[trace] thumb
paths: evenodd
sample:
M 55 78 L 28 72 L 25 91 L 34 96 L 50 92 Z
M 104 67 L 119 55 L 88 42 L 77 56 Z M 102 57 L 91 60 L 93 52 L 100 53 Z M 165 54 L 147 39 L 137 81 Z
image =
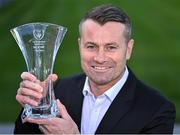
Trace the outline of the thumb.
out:
M 60 101 L 59 99 L 55 100 L 57 101 L 57 105 L 60 112 L 60 116 L 64 119 L 68 120 L 72 120 L 65 107 Z
M 50 74 L 47 78 L 47 79 L 42 82 L 40 82 L 41 86 L 45 89 L 47 89 L 49 84 L 49 82 L 55 82 L 57 80 L 58 76 L 55 74 Z
M 58 79 L 58 76 L 55 74 L 50 74 L 48 78 L 48 80 L 50 80 L 54 82 Z

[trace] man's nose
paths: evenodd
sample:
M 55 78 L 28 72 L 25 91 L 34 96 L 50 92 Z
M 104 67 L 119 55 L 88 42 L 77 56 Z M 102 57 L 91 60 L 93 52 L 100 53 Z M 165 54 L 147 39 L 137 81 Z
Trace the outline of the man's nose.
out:
M 103 49 L 99 49 L 97 52 L 95 58 L 94 56 L 94 61 L 96 61 L 97 63 L 101 63 L 100 64 L 105 62 L 107 58 L 106 57 L 105 51 Z

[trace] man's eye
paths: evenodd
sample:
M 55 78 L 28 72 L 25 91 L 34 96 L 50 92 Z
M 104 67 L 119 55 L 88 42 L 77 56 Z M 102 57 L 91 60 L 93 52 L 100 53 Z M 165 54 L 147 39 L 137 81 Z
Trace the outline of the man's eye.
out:
M 95 50 L 96 48 L 96 46 L 92 44 L 90 44 L 85 47 L 89 50 Z
M 114 50 L 118 48 L 115 46 L 109 46 L 108 45 L 107 50 Z
M 96 47 L 92 45 L 88 45 L 87 47 L 88 49 L 92 49 Z

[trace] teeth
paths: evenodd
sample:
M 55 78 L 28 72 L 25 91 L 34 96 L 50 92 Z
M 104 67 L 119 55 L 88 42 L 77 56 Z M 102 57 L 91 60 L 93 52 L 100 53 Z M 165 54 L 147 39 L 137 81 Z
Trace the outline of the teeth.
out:
M 100 70 L 104 70 L 108 68 L 106 67 L 99 67 L 95 66 L 94 68 Z

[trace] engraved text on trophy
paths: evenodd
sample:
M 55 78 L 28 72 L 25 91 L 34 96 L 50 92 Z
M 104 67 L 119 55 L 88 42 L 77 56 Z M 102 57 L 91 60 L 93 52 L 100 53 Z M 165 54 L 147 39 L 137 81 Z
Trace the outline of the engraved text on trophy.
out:
M 34 46 L 33 44 L 33 49 L 37 52 L 39 52 L 44 51 L 44 47 L 45 41 L 42 40 L 44 36 L 44 30 L 39 29 L 35 29 L 34 31 L 33 29 L 33 34 L 34 38 L 33 42 Z

